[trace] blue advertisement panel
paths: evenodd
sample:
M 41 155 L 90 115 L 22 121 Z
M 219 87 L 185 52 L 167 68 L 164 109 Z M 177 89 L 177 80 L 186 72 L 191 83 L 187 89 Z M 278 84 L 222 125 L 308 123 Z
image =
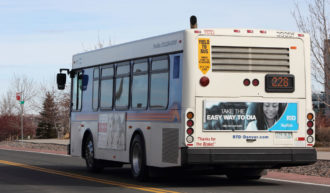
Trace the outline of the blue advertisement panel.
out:
M 204 101 L 204 111 L 203 130 L 230 130 L 253 131 L 294 131 L 298 130 L 297 109 L 297 103 L 285 103 L 263 102 L 224 102 Z

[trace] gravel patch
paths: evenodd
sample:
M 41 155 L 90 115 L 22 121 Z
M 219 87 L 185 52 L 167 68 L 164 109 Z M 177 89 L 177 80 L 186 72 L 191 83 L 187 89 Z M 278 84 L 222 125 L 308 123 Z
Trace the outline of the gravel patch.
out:
M 328 160 L 318 160 L 317 162 L 311 165 L 304 166 L 288 167 L 284 167 L 280 169 L 268 170 L 271 171 L 288 173 L 294 173 L 304 175 L 315 176 L 326 177 L 330 178 L 330 161 Z

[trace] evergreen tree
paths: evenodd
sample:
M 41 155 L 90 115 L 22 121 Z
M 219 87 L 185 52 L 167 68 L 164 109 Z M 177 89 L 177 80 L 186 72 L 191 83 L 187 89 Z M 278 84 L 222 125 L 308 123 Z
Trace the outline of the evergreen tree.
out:
M 46 92 L 46 96 L 44 101 L 42 110 L 40 113 L 40 117 L 37 130 L 35 135 L 39 138 L 56 138 L 57 136 L 57 132 L 55 126 L 55 125 L 58 120 L 58 109 L 55 100 L 54 94 L 50 93 L 51 92 Z

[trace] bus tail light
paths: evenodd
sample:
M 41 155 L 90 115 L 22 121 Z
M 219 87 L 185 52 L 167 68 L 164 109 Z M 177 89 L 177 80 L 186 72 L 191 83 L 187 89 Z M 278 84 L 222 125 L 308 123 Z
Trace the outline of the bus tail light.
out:
M 187 118 L 190 119 L 191 119 L 195 116 L 194 115 L 192 112 L 188 112 L 187 114 Z
M 253 33 L 253 30 L 247 30 L 247 33 Z
M 194 141 L 194 137 L 190 135 L 186 137 L 186 141 L 189 143 L 192 143 Z
M 310 129 L 307 129 L 307 134 L 309 135 L 313 135 L 314 132 L 312 128 L 308 128 Z
M 245 86 L 249 86 L 250 84 L 250 80 L 248 79 L 244 79 L 243 83 Z
M 253 86 L 258 86 L 259 84 L 259 80 L 258 79 L 254 79 L 252 82 Z
M 313 127 L 314 124 L 313 121 L 308 121 L 307 124 L 308 127 Z
M 186 113 L 187 122 L 186 123 L 186 133 L 188 136 L 186 137 L 186 141 L 188 144 L 186 145 L 192 146 L 192 144 L 190 144 L 194 141 L 194 137 L 192 136 L 194 132 L 194 129 L 191 127 L 194 125 L 194 121 L 192 120 L 194 117 L 194 113 L 190 111 Z
M 313 136 L 308 136 L 307 139 L 308 144 L 309 143 L 313 143 L 314 141 L 314 140 Z
M 315 116 L 311 113 L 308 113 L 307 118 L 310 122 L 314 117 Z
M 200 85 L 204 87 L 208 85 L 209 83 L 210 82 L 208 77 L 204 76 L 200 79 Z
M 188 135 L 192 135 L 194 132 L 193 128 L 188 128 L 186 132 L 187 132 Z
M 192 120 L 188 120 L 187 122 L 187 126 L 190 127 L 191 127 L 195 124 L 194 123 Z
M 313 146 L 313 142 L 315 141 L 313 136 L 314 132 L 313 125 L 314 127 L 314 122 L 313 117 L 314 119 L 314 114 L 312 113 L 308 113 L 307 116 L 307 128 L 308 126 L 307 132 L 306 130 L 308 136 L 307 136 L 306 140 L 308 144 L 306 145 L 311 146 Z

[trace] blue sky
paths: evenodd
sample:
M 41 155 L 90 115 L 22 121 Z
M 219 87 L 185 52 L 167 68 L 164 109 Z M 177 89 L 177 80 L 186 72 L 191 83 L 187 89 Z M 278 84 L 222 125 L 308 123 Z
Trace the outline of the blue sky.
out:
M 291 13 L 294 9 L 294 0 L 202 0 L 177 1 L 169 0 L 164 1 L 148 0 L 131 1 L 125 0 L 96 0 L 92 1 L 81 0 L 0 0 L 0 81 L 2 86 L 0 90 L 0 97 L 10 87 L 10 83 L 14 75 L 19 76 L 24 74 L 38 82 L 55 84 L 55 76 L 59 68 L 70 68 L 73 54 L 80 53 L 87 49 L 93 49 L 98 41 L 98 37 L 107 44 L 110 39 L 112 43 L 117 44 L 189 28 L 189 17 L 195 14 L 198 18 L 199 28 L 246 28 L 275 29 L 289 31 L 298 31 Z M 302 8 L 306 8 L 306 1 L 300 0 L 299 2 Z

